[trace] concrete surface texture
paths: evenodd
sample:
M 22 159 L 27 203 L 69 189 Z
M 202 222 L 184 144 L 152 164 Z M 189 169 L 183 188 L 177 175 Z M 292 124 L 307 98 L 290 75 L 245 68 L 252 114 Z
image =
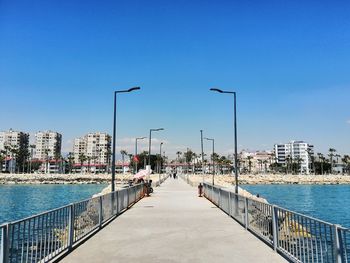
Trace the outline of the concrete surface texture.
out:
M 286 262 L 282 257 L 227 215 L 206 199 L 198 197 L 196 189 L 189 186 L 180 179 L 169 179 L 160 187 L 156 187 L 153 196 L 142 199 L 128 211 L 121 215 L 90 239 L 64 258 L 62 262 L 95 262 L 141 262 L 145 263 L 166 262 L 279 262 Z

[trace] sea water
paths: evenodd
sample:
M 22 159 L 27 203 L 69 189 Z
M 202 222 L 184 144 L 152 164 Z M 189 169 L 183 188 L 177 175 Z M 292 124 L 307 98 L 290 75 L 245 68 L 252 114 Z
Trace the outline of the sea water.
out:
M 258 194 L 262 197 L 268 200 L 268 202 L 279 206 L 285 208 L 335 224 L 339 224 L 345 227 L 350 227 L 350 185 L 242 185 L 242 187 L 253 194 Z
M 20 219 L 40 213 L 49 210 L 70 204 L 71 203 L 89 198 L 94 194 L 99 192 L 108 185 L 104 184 L 93 184 L 67 185 L 55 185 L 0 185 L 0 224 Z

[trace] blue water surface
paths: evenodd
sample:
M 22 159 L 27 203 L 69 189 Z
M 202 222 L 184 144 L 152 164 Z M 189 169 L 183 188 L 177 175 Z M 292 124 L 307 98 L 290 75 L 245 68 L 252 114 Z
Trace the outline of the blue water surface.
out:
M 245 185 L 241 186 L 253 194 L 258 194 L 262 197 L 266 198 L 269 202 L 288 209 L 327 221 L 331 223 L 335 223 L 350 228 L 350 185 Z
M 103 184 L 83 184 L 81 185 L 0 185 L 0 224 L 20 219 L 68 204 L 74 202 L 89 198 L 94 194 L 100 192 L 107 185 Z

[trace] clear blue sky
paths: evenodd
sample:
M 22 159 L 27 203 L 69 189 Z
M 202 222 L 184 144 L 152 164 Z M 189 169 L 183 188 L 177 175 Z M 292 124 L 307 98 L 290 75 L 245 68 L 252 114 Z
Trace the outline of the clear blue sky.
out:
M 274 143 L 300 139 L 313 143 L 318 151 L 325 152 L 330 146 L 342 153 L 350 153 L 350 1 L 342 1 L 142 1 L 34 1 L 0 0 L 0 131 L 12 128 L 33 133 L 39 130 L 57 130 L 63 134 L 64 151 L 70 151 L 72 139 L 91 131 L 112 131 L 113 90 L 141 86 L 141 92 L 120 95 L 118 110 L 118 134 L 120 146 L 132 150 L 131 138 L 138 136 L 147 136 L 149 128 L 163 127 L 167 130 L 155 136 L 160 140 L 166 140 L 165 150 L 169 153 L 189 147 L 196 151 L 200 150 L 199 130 L 203 128 L 206 136 L 216 138 L 216 147 L 219 153 L 227 153 L 232 147 L 232 97 L 208 92 L 209 88 L 214 87 L 238 91 L 238 113 L 239 149 L 257 150 L 271 149 Z M 206 150 L 210 151 L 210 144 L 205 144 Z

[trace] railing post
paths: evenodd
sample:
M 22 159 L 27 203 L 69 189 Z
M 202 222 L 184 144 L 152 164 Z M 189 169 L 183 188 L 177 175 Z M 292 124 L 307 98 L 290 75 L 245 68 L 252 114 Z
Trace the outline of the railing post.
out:
M 103 217 L 102 200 L 102 196 L 99 196 L 99 226 L 101 229 L 102 225 Z
M 342 261 L 342 249 L 341 242 L 342 244 L 341 235 L 339 235 L 339 229 L 340 225 L 335 224 L 334 223 L 333 228 L 334 234 L 333 232 L 334 237 L 333 242 L 334 242 L 333 246 L 334 248 L 335 262 L 337 263 L 341 263 Z
M 221 188 L 219 188 L 219 194 L 218 203 L 218 207 L 221 208 Z
M 245 197 L 244 200 L 244 216 L 245 214 L 244 221 L 245 228 L 247 231 L 248 227 L 248 222 L 249 224 L 248 219 L 248 198 Z
M 274 251 L 277 251 L 278 243 L 278 215 L 277 206 L 276 208 L 273 204 L 272 207 L 272 227 L 273 243 L 273 247 Z
M 71 204 L 69 207 L 69 217 L 68 234 L 68 249 L 71 250 L 73 246 L 74 240 L 74 204 Z
M 8 263 L 9 261 L 9 231 L 10 225 L 8 224 L 2 226 L 1 229 L 2 236 L 1 238 L 0 257 L 0 263 Z
M 135 204 L 137 201 L 137 190 L 135 186 L 133 186 L 135 198 L 134 201 Z
M 231 193 L 229 190 L 229 198 L 228 196 L 229 200 L 228 202 L 229 208 L 229 215 L 232 216 L 232 209 L 231 205 L 232 207 L 231 198 Z
M 113 199 L 115 203 L 116 201 L 116 215 L 120 214 L 119 213 L 119 191 L 117 191 L 113 193 Z M 115 193 L 115 197 L 114 195 Z
M 128 208 L 130 204 L 129 201 L 130 201 L 129 197 L 130 191 L 130 187 L 128 187 L 127 190 L 127 206 Z

